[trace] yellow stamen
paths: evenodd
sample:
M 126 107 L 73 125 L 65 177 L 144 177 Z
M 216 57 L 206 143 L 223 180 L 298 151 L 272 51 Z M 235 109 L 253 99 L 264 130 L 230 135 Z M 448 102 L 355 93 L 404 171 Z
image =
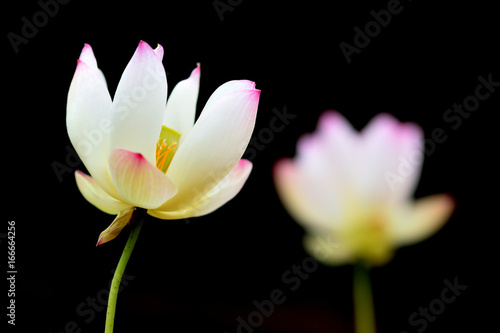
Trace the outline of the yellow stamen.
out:
M 179 141 L 181 134 L 170 128 L 163 126 L 161 132 L 160 137 L 157 142 L 156 149 L 156 164 L 157 168 L 161 170 L 165 173 L 167 172 L 170 164 L 177 149 Z
M 158 145 L 157 143 L 156 163 L 157 168 L 161 170 L 163 170 L 167 157 L 170 152 L 176 148 L 177 144 L 176 142 L 172 142 L 165 151 L 161 150 L 166 146 L 165 139 L 164 139 L 159 149 L 158 150 Z M 168 167 L 167 165 L 165 172 L 165 174 L 168 170 Z M 160 137 L 159 142 L 161 139 Z

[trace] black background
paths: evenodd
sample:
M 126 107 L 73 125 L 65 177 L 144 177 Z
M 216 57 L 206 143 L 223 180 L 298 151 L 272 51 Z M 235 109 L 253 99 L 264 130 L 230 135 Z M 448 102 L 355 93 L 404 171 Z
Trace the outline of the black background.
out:
M 435 128 L 442 128 L 448 137 L 426 157 L 416 197 L 443 192 L 451 193 L 457 200 L 457 209 L 448 224 L 436 235 L 417 245 L 400 249 L 389 265 L 371 271 L 379 332 L 416 332 L 421 326 L 411 326 L 408 317 L 440 296 L 446 278 L 469 287 L 425 328 L 425 332 L 488 331 L 494 328 L 498 282 L 496 237 L 497 209 L 497 139 L 499 88 L 454 130 L 443 118 L 445 111 L 474 93 L 480 75 L 500 82 L 498 41 L 499 23 L 495 9 L 487 2 L 465 2 L 401 1 L 402 10 L 348 64 L 339 46 L 342 41 L 353 45 L 354 29 L 374 20 L 369 11 L 387 8 L 388 1 L 289 2 L 233 1 L 232 9 L 219 16 L 211 1 L 199 2 L 98 2 L 74 0 L 60 6 L 16 52 L 7 37 L 9 33 L 22 34 L 23 16 L 29 21 L 42 9 L 35 0 L 4 4 L 4 51 L 5 57 L 3 133 L 4 221 L 1 233 L 6 233 L 8 220 L 16 220 L 16 328 L 20 331 L 63 332 L 75 322 L 81 332 L 103 332 L 105 311 L 96 311 L 95 318 L 77 313 L 77 308 L 107 287 L 126 240 L 125 235 L 96 249 L 97 236 L 114 219 L 86 202 L 78 191 L 72 173 L 64 173 L 60 182 L 52 165 L 56 162 L 67 165 L 69 139 L 65 128 L 66 96 L 83 43 L 90 43 L 112 94 L 140 39 L 165 48 L 164 65 L 168 75 L 169 91 L 200 62 L 202 70 L 198 114 L 211 93 L 221 84 L 232 79 L 252 79 L 262 91 L 254 137 L 270 125 L 274 108 L 297 116 L 253 157 L 254 170 L 239 196 L 209 216 L 178 221 L 164 221 L 148 217 L 126 271 L 130 282 L 119 295 L 115 332 L 238 332 L 238 317 L 245 318 L 256 309 L 252 302 L 266 300 L 273 289 L 283 290 L 286 300 L 253 332 L 352 332 L 351 267 L 319 267 L 292 292 L 282 275 L 308 257 L 301 245 L 303 232 L 281 205 L 272 184 L 272 164 L 280 157 L 293 156 L 299 135 L 314 130 L 318 116 L 327 109 L 338 109 L 360 130 L 376 113 L 389 112 L 402 121 L 414 121 L 422 126 L 428 139 Z M 3 270 L 7 271 L 6 241 L 2 238 Z M 84 170 L 83 164 L 71 168 Z

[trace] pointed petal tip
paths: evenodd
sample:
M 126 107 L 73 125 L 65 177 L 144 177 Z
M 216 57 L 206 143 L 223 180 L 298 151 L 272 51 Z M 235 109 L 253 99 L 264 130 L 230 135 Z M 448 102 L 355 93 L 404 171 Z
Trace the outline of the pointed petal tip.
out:
M 260 98 L 261 90 L 257 89 L 252 89 L 248 90 L 249 94 L 249 99 L 253 102 L 257 104 L 258 103 Z
M 201 67 L 199 62 L 198 61 L 197 66 L 195 69 L 193 69 L 190 75 L 190 78 L 199 78 L 199 77 L 201 73 Z
M 91 44 L 85 43 L 84 44 L 84 48 L 83 46 L 82 51 L 91 51 L 92 49 L 93 48 L 89 45 Z
M 138 45 L 137 47 L 137 51 L 141 51 L 154 52 L 156 53 L 154 49 L 146 42 L 142 40 L 141 40 Z M 161 48 L 157 50 L 159 50 L 163 51 L 163 46 L 162 48 L 160 44 L 157 45 Z
M 249 173 L 252 171 L 253 167 L 253 163 L 250 161 L 246 159 L 240 159 L 233 169 L 233 172 L 237 170 L 248 170 L 248 174 Z
M 134 210 L 135 212 L 135 207 L 131 207 L 121 211 L 116 217 L 112 223 L 100 234 L 97 242 L 96 247 L 103 244 L 108 242 L 116 238 L 120 233 L 125 226 L 128 225 L 133 216 Z
M 96 244 L 96 248 L 97 247 L 110 241 L 111 240 L 115 238 L 106 239 L 104 233 L 103 235 L 104 231 L 103 230 L 103 233 L 101 233 Z
M 248 80 L 245 81 L 249 81 L 248 82 L 250 86 L 250 89 L 254 90 L 256 85 L 256 83 L 252 81 Z M 259 91 L 260 93 L 260 90 Z
M 163 59 L 164 54 L 164 50 L 162 46 L 158 43 L 156 48 L 153 50 L 158 57 L 161 62 Z
M 240 167 L 248 167 L 253 166 L 253 163 L 250 161 L 246 159 L 241 159 L 239 160 L 237 165 Z

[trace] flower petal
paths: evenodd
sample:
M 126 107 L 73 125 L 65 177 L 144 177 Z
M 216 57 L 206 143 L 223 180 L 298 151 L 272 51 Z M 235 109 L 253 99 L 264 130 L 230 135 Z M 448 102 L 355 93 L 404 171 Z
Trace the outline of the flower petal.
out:
M 195 203 L 231 171 L 241 158 L 247 146 L 254 128 L 257 108 L 260 94 L 260 90 L 244 90 L 231 92 L 220 98 L 204 109 L 194 126 L 190 134 L 179 148 L 173 159 L 167 174 L 172 179 L 179 189 L 178 194 L 163 206 L 160 210 L 175 211 Z
M 337 208 L 338 206 L 338 200 L 333 200 L 330 203 L 324 199 L 324 191 L 319 187 L 308 181 L 307 175 L 302 172 L 294 163 L 291 159 L 286 158 L 282 158 L 274 164 L 273 176 L 277 192 L 284 206 L 294 219 L 307 229 L 320 230 L 330 230 L 335 227 L 342 220 L 339 216 L 340 212 Z M 322 187 L 332 187 L 325 180 Z
M 78 170 L 75 173 L 76 182 L 78 187 L 84 198 L 88 201 L 93 205 L 103 211 L 109 214 L 117 214 L 121 211 L 127 208 L 131 207 L 131 205 L 124 202 L 118 200 L 109 195 L 106 191 L 104 191 L 100 185 L 91 177 Z
M 109 153 L 109 134 L 113 126 L 111 122 L 111 114 L 112 102 L 104 78 L 98 69 L 90 46 L 86 45 L 82 52 L 81 58 L 86 60 L 78 60 L 75 73 L 69 89 L 67 104 L 66 122 L 69 137 L 78 155 L 93 178 L 106 192 L 116 198 L 119 197 L 113 185 L 109 172 L 107 161 Z
M 363 192 L 367 198 L 382 198 L 397 202 L 401 202 L 407 199 L 411 195 L 415 188 L 419 177 L 422 161 L 422 155 L 410 165 L 404 165 L 404 161 L 409 158 L 411 153 L 419 150 L 422 146 L 423 134 L 421 129 L 416 125 L 409 123 L 400 123 L 392 115 L 383 113 L 378 115 L 372 119 L 362 132 L 363 142 L 363 156 L 366 157 L 363 170 L 360 174 L 360 180 L 365 186 Z M 408 174 L 405 174 L 400 184 L 391 183 L 387 178 L 388 172 L 391 172 L 399 177 L 403 167 L 408 167 Z
M 113 126 L 110 145 L 111 149 L 121 148 L 142 154 L 151 164 L 155 164 L 155 148 L 162 125 L 167 95 L 167 84 L 165 72 L 159 55 L 146 43 L 141 41 L 134 54 L 124 71 L 117 88 L 113 103 Z
M 225 83 L 218 87 L 212 94 L 206 103 L 204 109 L 209 108 L 212 104 L 216 102 L 221 98 L 232 92 L 238 91 L 249 90 L 255 90 L 255 82 L 247 80 L 233 80 Z
M 168 99 L 167 104 L 165 118 L 163 124 L 168 127 L 173 129 L 182 134 L 179 144 L 181 144 L 186 139 L 194 124 L 199 87 L 200 75 L 200 66 L 198 65 L 192 72 L 189 78 L 180 82 L 175 86 Z
M 454 199 L 449 195 L 443 193 L 438 195 L 433 195 L 417 200 L 413 206 L 408 206 L 397 214 L 393 222 L 391 231 L 395 242 L 400 245 L 408 245 L 419 242 L 431 236 L 439 230 L 449 219 L 456 206 Z
M 216 210 L 236 196 L 240 191 L 249 176 L 252 169 L 252 164 L 250 161 L 242 159 L 231 171 L 228 175 L 222 179 L 219 183 L 208 192 L 201 196 L 198 202 L 188 207 L 182 208 L 176 211 L 171 211 L 149 210 L 148 214 L 161 219 L 178 219 L 201 216 L 208 214 Z
M 110 153 L 110 169 L 112 178 L 119 194 L 127 202 L 134 206 L 148 209 L 152 208 L 156 208 L 176 194 L 177 189 L 174 183 L 163 173 L 153 165 L 146 160 L 141 154 L 128 151 L 128 150 L 117 148 Z
M 164 50 L 163 48 L 159 43 L 156 48 L 153 50 L 157 56 L 161 63 L 162 60 L 164 55 Z
M 353 260 L 354 255 L 344 243 L 338 241 L 332 242 L 332 240 L 324 234 L 320 234 L 316 235 L 304 235 L 303 244 L 306 251 L 312 256 L 322 263 L 329 266 L 336 266 L 351 263 Z
M 358 135 L 347 121 L 339 113 L 329 111 L 322 114 L 319 120 L 316 132 L 301 136 L 297 143 L 297 156 L 295 160 L 296 177 L 300 178 L 301 191 L 307 194 L 308 200 L 314 202 L 315 207 L 330 220 L 330 224 L 336 224 L 343 220 L 343 215 L 348 201 L 353 201 L 357 179 L 355 173 L 359 157 L 356 153 L 359 141 Z
M 101 233 L 98 239 L 96 246 L 101 245 L 117 237 L 121 231 L 129 222 L 132 217 L 136 207 L 132 207 L 119 212 L 115 219 L 110 225 L 110 226 Z
M 88 44 L 84 44 L 84 47 L 81 52 L 79 59 L 80 60 L 84 62 L 89 66 L 95 69 L 98 69 L 97 62 L 92 49 L 90 45 Z

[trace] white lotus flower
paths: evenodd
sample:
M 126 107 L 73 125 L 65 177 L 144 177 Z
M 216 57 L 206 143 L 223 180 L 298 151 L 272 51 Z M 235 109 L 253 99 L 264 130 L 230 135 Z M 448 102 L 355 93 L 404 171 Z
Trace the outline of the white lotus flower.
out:
M 189 78 L 176 84 L 167 102 L 167 81 L 162 63 L 163 49 L 160 45 L 154 50 L 145 42 L 140 43 L 122 75 L 113 98 L 108 91 L 104 76 L 99 69 L 91 47 L 87 44 L 82 50 L 69 91 L 67 105 L 67 127 L 70 140 L 91 176 L 77 170 L 76 182 L 83 196 L 92 204 L 104 212 L 117 215 L 116 219 L 100 236 L 98 245 L 114 238 L 129 221 L 135 208 L 145 208 L 148 214 L 161 219 L 180 219 L 208 214 L 223 205 L 238 193 L 250 174 L 252 163 L 241 158 L 248 144 L 254 127 L 260 92 L 255 87 L 255 83 L 244 80 L 227 82 L 219 87 L 208 100 L 199 117 L 194 123 L 200 76 L 200 67 L 195 68 Z
M 302 136 L 297 145 L 297 156 L 293 159 L 285 158 L 278 161 L 273 171 L 277 191 L 285 207 L 294 219 L 304 227 L 307 233 L 304 239 L 304 246 L 310 253 L 325 264 L 334 265 L 361 262 L 368 266 L 383 265 L 391 259 L 397 247 L 418 242 L 435 233 L 448 219 L 454 209 L 455 203 L 452 197 L 446 194 L 434 195 L 415 200 L 411 197 L 418 183 L 423 157 L 423 132 L 416 124 L 400 123 L 389 114 L 381 114 L 375 117 L 361 133 L 357 133 L 339 113 L 331 111 L 321 115 L 316 133 Z

